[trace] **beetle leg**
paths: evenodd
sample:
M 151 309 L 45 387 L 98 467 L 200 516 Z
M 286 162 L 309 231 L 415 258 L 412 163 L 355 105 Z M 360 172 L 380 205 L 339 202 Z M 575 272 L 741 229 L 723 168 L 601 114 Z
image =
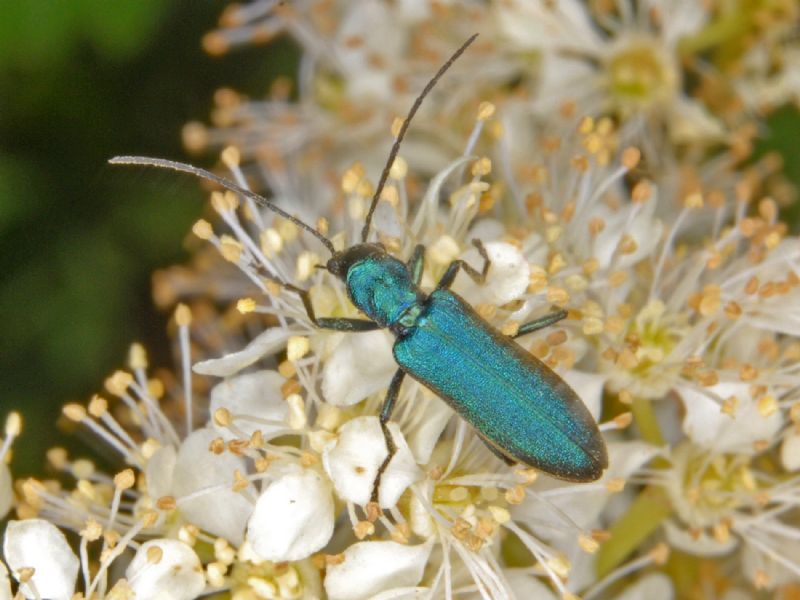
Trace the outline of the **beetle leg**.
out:
M 419 285 L 424 269 L 425 246 L 421 244 L 417 244 L 414 249 L 413 253 L 407 265 L 409 271 L 411 275 L 414 285 Z
M 516 338 L 524 335 L 552 325 L 565 318 L 568 314 L 566 310 L 560 310 L 549 314 L 548 314 L 520 326 L 516 334 L 511 337 Z
M 466 273 L 477 283 L 481 284 L 485 282 L 486 278 L 491 262 L 485 248 L 480 240 L 473 238 L 472 243 L 477 249 L 484 260 L 483 268 L 480 272 L 459 258 L 451 262 L 438 284 L 436 289 L 449 289 L 453 282 L 459 270 L 463 268 Z
M 382 327 L 378 324 L 370 320 L 351 318 L 317 318 L 314 311 L 309 291 L 295 286 L 276 277 L 270 274 L 262 273 L 269 280 L 299 295 L 308 317 L 315 326 L 325 329 L 340 331 L 358 332 L 378 330 Z
M 388 428 L 388 422 L 394 407 L 405 373 L 402 369 L 398 369 L 392 379 L 387 392 L 380 415 L 380 424 L 384 436 L 388 454 L 379 468 L 374 483 L 371 498 L 371 502 L 378 502 L 379 488 L 381 478 L 385 470 L 388 466 L 397 449 L 391 434 Z

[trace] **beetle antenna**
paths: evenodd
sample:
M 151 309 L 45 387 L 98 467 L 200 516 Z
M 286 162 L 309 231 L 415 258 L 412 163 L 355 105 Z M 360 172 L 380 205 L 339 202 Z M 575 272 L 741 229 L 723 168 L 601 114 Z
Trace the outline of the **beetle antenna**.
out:
M 377 188 L 372 198 L 370 207 L 366 217 L 364 226 L 362 230 L 362 243 L 367 241 L 371 224 L 372 217 L 394 161 L 398 153 L 400 145 L 412 119 L 427 95 L 450 67 L 477 37 L 477 33 L 466 40 L 441 67 L 428 83 L 414 102 L 407 116 L 402 125 L 390 152 L 388 159 L 380 177 Z
M 216 183 L 229 190 L 247 198 L 259 205 L 270 210 L 312 234 L 334 255 L 336 251 L 331 241 L 314 228 L 288 213 L 269 200 L 251 191 L 241 187 L 230 180 L 203 169 L 184 163 L 164 159 L 136 156 L 118 156 L 109 160 L 109 164 L 122 165 L 137 165 L 168 169 L 191 174 Z

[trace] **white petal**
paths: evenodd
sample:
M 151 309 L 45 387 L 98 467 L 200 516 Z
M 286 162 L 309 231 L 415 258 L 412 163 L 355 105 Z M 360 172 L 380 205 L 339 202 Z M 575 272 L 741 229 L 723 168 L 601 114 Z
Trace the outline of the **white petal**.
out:
M 556 51 L 575 51 L 581 53 L 597 53 L 602 49 L 603 43 L 596 30 L 592 25 L 589 15 L 583 3 L 578 0 L 561 0 L 557 3 L 551 3 L 544 0 L 520 0 L 510 3 L 500 3 L 497 13 L 498 24 L 505 37 L 509 38 L 510 42 L 522 49 L 538 49 Z
M 210 393 L 210 415 L 220 408 L 225 408 L 234 416 L 246 416 L 278 422 L 274 425 L 245 418 L 235 420 L 234 425 L 248 436 L 252 435 L 256 430 L 261 430 L 267 439 L 271 438 L 270 434 L 285 428 L 284 422 L 288 414 L 288 406 L 281 393 L 281 386 L 287 381 L 277 371 L 263 370 L 230 378 L 214 386 Z M 215 425 L 218 432 L 226 440 L 235 437 L 229 429 Z
M 333 500 L 329 483 L 317 471 L 296 467 L 278 478 L 270 484 L 257 500 L 255 508 L 247 526 L 247 539 L 255 555 L 264 560 L 279 561 L 292 561 L 302 559 L 323 548 L 332 536 L 335 516 Z
M 673 111 L 670 121 L 670 137 L 675 144 L 702 143 L 718 142 L 724 140 L 727 132 L 721 122 L 712 115 L 700 102 L 689 99 L 678 93 L 677 100 L 673 105 Z
M 387 449 L 378 417 L 365 416 L 353 419 L 342 426 L 338 433 L 338 437 L 327 446 L 323 454 L 323 464 L 334 485 L 337 494 L 343 499 L 363 506 L 369 502 L 377 472 L 387 455 Z M 394 506 L 406 488 L 420 477 L 420 472 L 397 424 L 389 423 L 388 427 L 393 437 L 397 450 L 382 476 L 379 492 L 379 504 L 385 508 Z
M 341 341 L 325 364 L 323 371 L 322 391 L 326 401 L 337 406 L 350 406 L 363 400 L 368 396 L 387 387 L 397 367 L 392 354 L 392 343 L 389 335 L 382 331 L 344 335 Z
M 800 553 L 800 540 L 793 540 L 781 535 L 767 535 L 763 532 L 758 535 L 761 542 L 768 547 L 772 556 L 748 541 L 747 536 L 743 538 L 745 543 L 741 556 L 742 571 L 750 581 L 755 581 L 759 572 L 766 575 L 766 588 L 771 590 L 791 582 L 798 582 L 797 570 Z
M 687 35 L 697 34 L 709 18 L 709 10 L 705 3 L 694 0 L 680 0 L 667 3 L 656 3 L 668 9 L 662 20 L 663 26 L 661 34 L 666 46 L 672 46 L 678 43 L 680 38 Z M 656 5 L 655 9 L 660 8 Z
M 0 600 L 12 600 L 13 597 L 11 591 L 10 581 L 7 569 L 4 563 L 0 560 Z
M 557 600 L 557 596 L 552 591 L 550 587 L 538 578 L 532 575 L 528 569 L 508 569 L 505 574 L 515 598 L 521 599 L 550 600 Z
M 430 592 L 430 589 L 426 587 L 416 586 L 410 587 L 401 587 L 390 589 L 372 596 L 371 596 L 370 600 L 418 600 L 427 596 L 426 592 Z
M 416 400 L 421 407 L 415 409 L 413 426 L 407 428 L 409 434 L 407 439 L 408 445 L 418 464 L 427 464 L 436 445 L 443 431 L 454 414 L 452 409 L 443 401 L 431 395 L 423 400 L 418 396 Z M 428 394 L 427 389 L 422 394 Z
M 575 370 L 571 370 L 562 374 L 563 378 L 578 395 L 581 399 L 595 420 L 598 420 L 600 416 L 602 395 L 605 383 L 608 378 L 606 375 L 579 371 Z
M 620 478 L 626 479 L 642 466 L 659 453 L 659 448 L 641 441 L 637 441 L 623 442 L 617 441 L 607 443 L 609 458 L 609 467 L 604 475 L 603 479 Z
M 252 340 L 244 349 L 227 354 L 219 358 L 206 360 L 196 363 L 193 367 L 193 371 L 199 374 L 223 377 L 229 377 L 260 360 L 263 356 L 274 353 L 284 348 L 289 337 L 296 335 L 301 331 L 280 327 L 275 327 L 265 331 Z
M 674 590 L 670 579 L 666 575 L 659 573 L 652 573 L 642 578 L 634 584 L 626 588 L 624 592 L 617 597 L 617 600 L 638 600 L 642 599 L 653 600 L 672 600 L 674 597 Z
M 79 561 L 70 547 L 63 533 L 54 525 L 42 519 L 31 519 L 20 521 L 9 521 L 6 530 L 4 542 L 4 553 L 6 561 L 12 573 L 16 574 L 20 569 L 28 567 L 35 569 L 32 581 L 41 598 L 53 600 L 68 600 L 72 597 L 79 568 Z M 33 598 L 34 594 L 27 585 L 20 585 L 20 591 L 28 598 Z
M 328 568 L 324 584 L 330 600 L 363 600 L 392 588 L 414 586 L 420 581 L 432 547 L 430 543 L 414 546 L 405 545 L 390 541 L 357 542 L 344 552 L 345 561 Z
M 179 500 L 179 509 L 186 519 L 201 528 L 238 546 L 243 541 L 245 527 L 254 506 L 241 494 L 232 490 L 236 470 L 247 473 L 247 465 L 244 459 L 227 452 L 217 456 L 209 450 L 209 444 L 219 435 L 212 429 L 207 428 L 194 431 L 181 445 L 174 472 L 173 493 Z M 222 486 L 221 489 L 202 494 L 185 501 L 180 501 L 181 497 L 215 486 Z M 249 493 L 254 494 L 255 490 L 250 486 Z
M 157 539 L 145 542 L 138 550 L 126 571 L 126 577 L 137 598 L 159 600 L 193 600 L 205 590 L 205 579 L 201 562 L 193 549 L 181 541 L 169 539 Z
M 543 116 L 549 111 L 554 111 L 568 98 L 579 103 L 588 103 L 590 98 L 599 92 L 602 81 L 598 69 L 584 59 L 552 54 L 545 54 L 542 58 L 537 91 L 533 107 L 536 113 Z
M 4 518 L 11 508 L 13 501 L 13 494 L 12 477 L 8 466 L 0 458 L 0 521 Z
M 661 239 L 661 233 L 663 229 L 663 223 L 654 216 L 655 209 L 658 204 L 656 197 L 643 205 L 630 205 L 623 209 L 613 211 L 600 202 L 596 205 L 594 212 L 596 217 L 601 218 L 605 221 L 605 228 L 595 237 L 593 254 L 597 259 L 603 269 L 609 267 L 613 257 L 617 269 L 636 264 L 645 257 L 651 255 L 654 249 Z M 636 250 L 629 254 L 619 255 L 617 249 L 624 235 L 629 235 L 636 242 Z M 632 215 L 635 210 L 636 214 Z
M 766 417 L 759 413 L 757 402 L 750 396 L 750 385 L 743 383 L 720 383 L 706 389 L 723 400 L 733 397 L 737 397 L 737 405 L 733 416 L 722 412 L 720 403 L 702 392 L 685 386 L 678 389 L 687 413 L 683 422 L 683 431 L 695 443 L 719 452 L 731 452 L 754 453 L 753 443 L 758 440 L 772 440 L 782 424 L 782 417 L 779 410 Z
M 676 523 L 672 521 L 666 521 L 664 524 L 664 530 L 666 537 L 670 544 L 678 549 L 690 554 L 698 556 L 708 556 L 712 557 L 721 556 L 729 553 L 738 546 L 738 537 L 731 536 L 726 542 L 719 542 L 713 537 L 701 530 L 699 534 L 695 533 L 691 534 Z
M 793 430 L 786 435 L 783 441 L 781 448 L 781 461 L 785 469 L 790 472 L 796 471 L 800 469 L 800 434 Z
M 464 273 L 460 274 L 452 288 L 457 293 L 465 297 L 471 304 L 486 303 L 497 305 L 503 305 L 522 296 L 530 283 L 530 270 L 528 262 L 515 246 L 504 242 L 489 242 L 484 245 L 491 263 L 485 283 L 479 285 Z M 479 271 L 483 265 L 483 260 L 476 248 L 471 248 L 461 256 L 464 261 Z
M 548 500 L 548 490 L 558 490 L 573 485 L 549 478 L 541 478 L 537 490 L 542 496 L 529 495 L 521 505 L 512 509 L 512 514 L 515 519 L 530 521 L 535 533 L 543 539 L 551 541 L 568 539 L 570 543 L 575 539 L 572 533 L 552 528 L 551 523 L 563 522 L 563 514 L 567 515 L 581 527 L 592 528 L 614 494 L 602 485 L 597 485 L 580 493 L 557 493 Z M 614 478 L 628 479 L 633 473 L 658 453 L 658 448 L 639 441 L 629 442 L 608 442 L 609 466 L 598 483 L 602 484 Z
M 148 461 L 145 470 L 145 478 L 147 485 L 147 491 L 150 497 L 155 499 L 172 494 L 172 484 L 174 476 L 174 471 L 177 460 L 177 452 L 173 446 L 163 446 L 154 452 Z

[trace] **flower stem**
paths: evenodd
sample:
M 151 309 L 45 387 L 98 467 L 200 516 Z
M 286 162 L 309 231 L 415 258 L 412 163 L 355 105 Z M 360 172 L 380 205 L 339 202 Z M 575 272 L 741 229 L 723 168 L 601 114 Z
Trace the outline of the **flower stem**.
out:
M 641 434 L 643 440 L 655 446 L 663 446 L 665 443 L 661 430 L 650 400 L 635 397 L 631 405 L 631 410 L 636 424 Z

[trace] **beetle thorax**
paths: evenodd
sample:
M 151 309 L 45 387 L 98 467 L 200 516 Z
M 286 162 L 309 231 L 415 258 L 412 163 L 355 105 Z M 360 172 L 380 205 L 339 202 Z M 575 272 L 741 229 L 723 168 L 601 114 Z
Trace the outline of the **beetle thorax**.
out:
M 408 270 L 405 264 L 385 253 L 368 256 L 350 265 L 346 277 L 348 293 L 354 304 L 369 317 L 384 327 L 392 327 L 403 314 L 412 306 L 418 304 L 422 300 L 420 292 L 413 283 Z

